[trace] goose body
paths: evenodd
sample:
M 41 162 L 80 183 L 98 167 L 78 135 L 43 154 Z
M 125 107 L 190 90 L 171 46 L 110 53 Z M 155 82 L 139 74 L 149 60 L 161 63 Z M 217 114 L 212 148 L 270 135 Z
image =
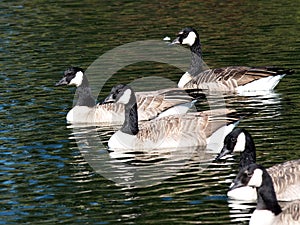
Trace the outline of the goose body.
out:
M 238 174 L 235 180 L 237 181 L 233 187 L 232 185 L 232 189 L 237 188 L 241 185 L 246 185 L 253 188 L 257 189 L 257 206 L 250 219 L 250 225 L 300 225 L 300 201 L 298 200 L 287 203 L 282 209 L 278 202 L 271 177 L 268 172 L 263 166 L 255 164 L 250 164 L 242 169 Z
M 105 105 L 97 104 L 96 105 L 92 107 L 86 106 L 76 105 L 67 113 L 66 120 L 70 123 L 98 123 L 96 122 L 103 123 L 122 123 L 124 120 L 124 115 L 122 115 L 122 110 L 123 112 L 124 108 L 121 104 L 109 104 Z
M 56 86 L 65 85 L 75 85 L 77 88 L 78 99 L 76 104 L 68 113 L 66 117 L 67 121 L 71 123 L 113 123 L 122 124 L 124 121 L 124 104 L 97 104 L 91 92 L 87 78 L 84 73 L 83 69 L 76 67 L 71 67 L 65 71 L 62 79 L 56 83 Z M 192 107 L 194 103 L 193 99 L 182 90 L 178 89 L 165 89 L 161 90 L 148 92 L 143 92 L 137 93 L 138 110 L 139 114 L 139 120 L 149 120 L 154 118 L 172 114 L 178 114 L 185 113 L 188 109 Z
M 267 169 L 268 172 L 272 179 L 277 197 L 280 201 L 289 201 L 297 199 L 300 199 L 300 159 L 288 161 L 280 164 L 277 164 Z M 247 166 L 251 164 L 256 162 L 256 151 L 254 142 L 249 132 L 242 128 L 235 128 L 224 138 L 224 145 L 220 153 L 215 159 L 218 160 L 233 152 L 238 150 L 241 151 L 240 158 L 239 169 L 241 170 Z M 228 197 L 239 200 L 256 200 L 257 198 L 256 188 L 251 187 L 247 185 L 240 185 L 239 188 L 235 188 L 227 193 Z M 234 181 L 232 185 L 234 185 Z
M 138 114 L 135 94 L 129 86 L 125 85 L 118 85 L 112 89 L 110 95 L 106 98 L 105 102 L 110 102 L 121 103 L 125 105 L 125 120 L 123 125 L 119 131 L 112 135 L 108 143 L 109 149 L 151 149 L 172 148 L 198 146 L 206 146 L 207 140 L 215 131 L 224 126 L 228 120 L 223 116 L 231 111 L 225 109 L 213 110 L 204 112 L 194 113 L 189 113 L 182 115 L 173 115 L 144 122 L 139 127 L 137 119 Z
M 171 43 L 174 44 L 188 45 L 190 47 L 192 54 L 191 68 L 181 78 L 177 87 L 189 89 L 207 89 L 211 91 L 231 92 L 260 91 L 268 91 L 274 89 L 279 82 L 285 75 L 294 73 L 289 69 L 278 68 L 274 67 L 256 67 L 238 66 L 234 66 L 212 69 L 206 69 L 203 64 L 202 57 L 202 52 L 200 40 L 198 32 L 192 28 L 185 28 L 179 32 L 176 39 Z

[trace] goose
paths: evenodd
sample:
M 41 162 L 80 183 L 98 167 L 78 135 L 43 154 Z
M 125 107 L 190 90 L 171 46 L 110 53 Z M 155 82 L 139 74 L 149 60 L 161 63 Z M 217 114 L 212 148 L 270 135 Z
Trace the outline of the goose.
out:
M 289 201 L 297 199 L 300 199 L 300 158 L 295 160 L 287 161 L 283 163 L 277 164 L 267 169 L 273 181 L 274 186 L 277 197 L 280 201 Z M 224 143 L 223 147 L 221 151 L 216 158 L 216 162 L 217 161 L 236 151 L 241 151 L 240 157 L 239 170 L 241 170 L 252 163 L 256 163 L 256 150 L 254 142 L 252 137 L 249 132 L 245 129 L 236 127 L 224 138 Z M 245 185 L 227 192 L 228 197 L 238 200 L 245 200 L 252 201 L 256 200 L 257 196 L 256 189 Z
M 92 95 L 88 80 L 82 68 L 76 67 L 71 67 L 64 71 L 64 75 L 61 80 L 56 83 L 56 86 L 67 85 L 75 85 L 77 88 L 78 99 L 76 104 L 67 114 L 66 118 L 69 123 L 109 123 L 122 124 L 124 120 L 124 104 L 96 104 L 95 98 Z M 158 117 L 162 117 L 170 114 L 185 113 L 188 109 L 192 107 L 195 101 L 192 97 L 186 94 L 184 90 L 176 89 L 165 89 L 161 90 L 148 92 L 143 92 L 137 93 L 139 117 L 139 120 L 149 120 Z
M 294 70 L 272 67 L 259 67 L 237 66 L 233 66 L 211 69 L 206 69 L 203 64 L 202 57 L 202 52 L 200 40 L 198 32 L 194 29 L 189 27 L 181 30 L 171 44 L 172 45 L 177 44 L 189 46 L 192 54 L 192 58 L 190 70 L 183 75 L 178 83 L 178 87 L 182 88 L 205 89 L 212 91 L 231 92 L 235 92 L 239 93 L 247 91 L 268 91 L 273 89 L 285 75 L 293 74 Z
M 225 123 L 230 122 L 229 119 L 224 117 L 227 114 L 233 112 L 233 110 L 225 109 L 218 109 L 201 112 L 167 116 L 144 122 L 139 127 L 138 120 L 138 115 L 136 97 L 132 88 L 127 85 L 120 84 L 112 88 L 111 92 L 104 101 L 106 103 L 119 103 L 125 105 L 125 120 L 121 128 L 115 133 L 111 137 L 108 142 L 109 149 L 116 150 L 128 150 L 132 149 L 137 150 L 147 150 L 169 148 L 176 148 L 196 146 L 206 146 L 208 138 L 212 138 L 214 132 L 218 130 L 219 128 L 222 129 Z M 232 123 L 225 127 L 228 127 L 229 131 L 235 126 Z
M 246 185 L 253 188 L 257 189 L 257 203 L 256 208 L 253 213 L 250 219 L 250 225 L 300 225 L 300 201 L 298 200 L 287 203 L 283 208 L 279 205 L 274 188 L 273 184 L 272 179 L 268 172 L 263 166 L 255 164 L 250 164 L 242 169 L 237 175 L 235 185 L 230 188 L 232 189 L 237 188 L 241 185 Z

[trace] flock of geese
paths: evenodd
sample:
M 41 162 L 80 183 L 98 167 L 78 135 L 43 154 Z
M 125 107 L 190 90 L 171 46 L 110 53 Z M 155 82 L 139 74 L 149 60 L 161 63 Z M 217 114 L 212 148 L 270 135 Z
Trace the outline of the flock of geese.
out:
M 193 146 L 200 146 L 205 147 L 215 134 L 221 130 L 222 135 L 217 137 L 216 141 L 223 143 L 223 147 L 215 159 L 216 162 L 227 157 L 236 151 L 240 151 L 239 173 L 232 183 L 228 192 L 228 197 L 239 200 L 257 200 L 256 209 L 250 219 L 250 225 L 300 224 L 300 159 L 285 162 L 266 169 L 260 165 L 256 164 L 256 151 L 254 141 L 246 129 L 236 127 L 238 119 L 234 119 L 229 116 L 234 110 L 223 108 L 197 112 L 188 112 L 197 99 L 187 94 L 187 90 L 198 90 L 211 92 L 236 93 L 251 91 L 272 90 L 285 75 L 293 74 L 293 70 L 274 67 L 257 67 L 235 66 L 205 70 L 201 67 L 202 53 L 199 35 L 194 28 L 185 28 L 177 34 L 176 38 L 171 44 L 186 45 L 190 47 L 192 58 L 190 69 L 182 76 L 178 83 L 178 88 L 173 88 L 147 92 L 135 92 L 130 86 L 121 84 L 112 88 L 110 93 L 104 101 L 96 104 L 96 100 L 92 95 L 88 80 L 83 69 L 76 67 L 71 67 L 65 71 L 62 79 L 55 85 L 76 85 L 78 98 L 76 105 L 67 114 L 67 121 L 71 123 L 110 123 L 122 125 L 120 129 L 112 135 L 108 142 L 109 150 L 123 149 L 142 150 L 146 149 L 181 148 Z M 281 207 L 277 201 L 288 201 L 285 207 Z

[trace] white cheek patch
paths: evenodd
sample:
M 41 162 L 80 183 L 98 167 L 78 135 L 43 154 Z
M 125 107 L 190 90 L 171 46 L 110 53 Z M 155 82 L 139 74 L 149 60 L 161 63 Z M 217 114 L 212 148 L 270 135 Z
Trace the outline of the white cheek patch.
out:
M 178 83 L 178 87 L 181 88 L 183 88 L 192 78 L 192 77 L 187 71 L 181 78 Z
M 75 76 L 70 82 L 69 85 L 73 85 L 77 86 L 77 87 L 81 85 L 83 80 L 83 73 L 80 71 L 78 71 Z
M 118 102 L 120 103 L 127 104 L 129 101 L 132 93 L 130 89 L 127 89 L 119 99 Z
M 260 187 L 262 183 L 262 179 L 263 171 L 260 169 L 255 169 L 253 174 L 251 178 L 248 183 L 248 186 L 256 187 Z
M 244 151 L 246 143 L 246 137 L 244 133 L 242 133 L 244 132 L 240 133 L 237 139 L 237 142 L 235 146 L 233 151 L 235 152 L 240 151 Z
M 195 41 L 197 36 L 196 35 L 194 32 L 190 32 L 186 38 L 184 40 L 183 38 L 182 44 L 185 44 L 191 46 L 193 45 Z

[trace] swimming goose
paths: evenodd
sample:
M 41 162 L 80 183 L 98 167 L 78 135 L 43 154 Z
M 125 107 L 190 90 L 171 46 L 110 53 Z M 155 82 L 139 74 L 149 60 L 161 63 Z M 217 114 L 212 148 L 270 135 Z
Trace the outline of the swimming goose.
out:
M 280 164 L 277 164 L 267 169 L 273 181 L 276 194 L 278 199 L 282 201 L 288 201 L 298 199 L 300 199 L 300 159 L 288 161 Z M 224 145 L 216 160 L 221 159 L 235 151 L 241 151 L 240 158 L 239 168 L 240 170 L 249 165 L 256 162 L 256 152 L 255 145 L 253 139 L 250 134 L 246 129 L 242 128 L 235 128 L 224 138 Z M 226 194 L 231 198 L 239 200 L 256 200 L 257 196 L 256 189 L 245 185 L 230 191 Z
M 212 91 L 232 92 L 255 91 L 265 91 L 272 90 L 285 75 L 294 73 L 294 70 L 272 67 L 258 67 L 236 66 L 231 66 L 222 68 L 210 69 L 206 70 L 202 60 L 202 52 L 200 40 L 198 32 L 194 29 L 188 27 L 179 32 L 176 39 L 171 44 L 189 45 L 192 53 L 192 58 L 190 70 L 185 73 L 181 78 L 178 84 L 178 87 L 183 88 L 191 88 L 208 89 Z
M 299 200 L 287 203 L 285 207 L 281 208 L 276 197 L 273 184 L 272 179 L 267 170 L 263 166 L 255 164 L 251 164 L 242 169 L 237 176 L 236 179 L 235 185 L 231 187 L 232 189 L 237 188 L 241 185 L 246 185 L 257 189 L 257 204 L 256 208 L 251 217 L 249 225 L 300 225 L 300 202 Z
M 77 88 L 78 99 L 76 104 L 68 113 L 66 117 L 67 121 L 71 123 L 95 123 L 97 122 L 118 123 L 122 124 L 124 120 L 124 104 L 97 104 L 93 96 L 92 95 L 88 80 L 84 72 L 84 70 L 78 67 L 70 67 L 65 71 L 62 79 L 56 83 L 56 86 L 65 85 L 75 85 Z M 184 113 L 194 104 L 193 98 L 186 94 L 183 90 L 177 89 L 163 89 L 163 90 L 148 92 L 143 92 L 137 93 L 138 104 L 139 120 L 147 120 L 171 114 Z
M 111 136 L 108 143 L 109 148 L 119 150 L 138 149 L 149 150 L 153 149 L 172 148 L 196 146 L 206 146 L 208 137 L 209 139 L 216 130 L 223 127 L 230 119 L 223 117 L 228 113 L 233 112 L 227 109 L 219 109 L 202 112 L 168 116 L 144 122 L 139 127 L 138 120 L 138 115 L 136 97 L 132 89 L 126 85 L 118 85 L 112 88 L 111 92 L 104 102 L 121 103 L 125 105 L 125 120 L 121 129 Z M 227 125 L 232 129 L 234 126 Z

